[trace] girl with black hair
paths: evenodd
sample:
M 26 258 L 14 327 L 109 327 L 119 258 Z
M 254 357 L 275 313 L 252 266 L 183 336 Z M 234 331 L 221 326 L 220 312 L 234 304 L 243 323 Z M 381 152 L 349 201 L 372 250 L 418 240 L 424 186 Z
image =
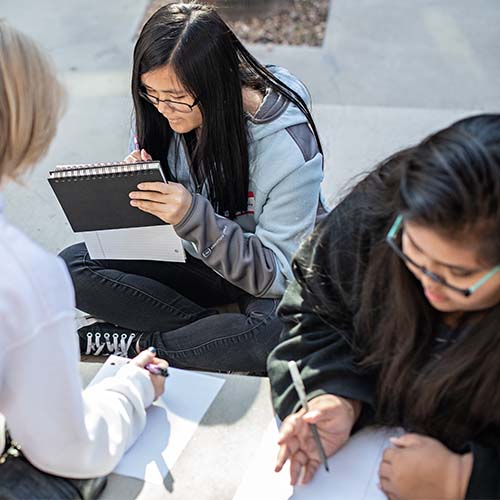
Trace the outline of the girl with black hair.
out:
M 385 161 L 362 181 L 322 223 L 299 252 L 293 264 L 295 279 L 287 290 L 278 312 L 286 326 L 282 341 L 271 354 L 267 363 L 276 410 L 284 421 L 279 442 L 281 446 L 277 469 L 290 459 L 292 482 L 296 482 L 302 469 L 307 483 L 321 463 L 306 423 L 316 423 L 327 454 L 334 454 L 349 438 L 351 432 L 369 424 L 404 427 L 408 433 L 393 441 L 394 446 L 386 450 L 379 471 L 381 487 L 390 499 L 424 498 L 429 499 L 500 498 L 500 189 L 500 115 L 481 115 L 460 121 Z M 287 360 L 297 359 L 311 400 L 307 415 L 300 407 L 287 370 Z
M 134 138 L 126 161 L 159 160 L 169 183 L 145 183 L 129 196 L 131 205 L 155 215 L 172 226 L 185 243 L 188 254 L 186 264 L 137 261 L 91 261 L 83 244 L 71 246 L 62 253 L 74 281 L 78 308 L 105 322 L 94 322 L 79 329 L 81 350 L 86 354 L 132 354 L 155 343 L 159 355 L 175 366 L 212 370 L 264 372 L 267 355 L 277 343 L 281 328 L 275 310 L 291 275 L 290 261 L 302 238 L 312 230 L 317 216 L 324 211 L 319 188 L 323 175 L 323 159 L 319 137 L 307 106 L 309 95 L 303 84 L 283 68 L 262 66 L 251 56 L 213 8 L 201 4 L 170 4 L 157 11 L 145 25 L 135 46 L 132 86 L 135 114 Z M 237 302 L 240 312 L 218 314 L 214 307 Z M 109 342 L 114 335 L 120 342 Z

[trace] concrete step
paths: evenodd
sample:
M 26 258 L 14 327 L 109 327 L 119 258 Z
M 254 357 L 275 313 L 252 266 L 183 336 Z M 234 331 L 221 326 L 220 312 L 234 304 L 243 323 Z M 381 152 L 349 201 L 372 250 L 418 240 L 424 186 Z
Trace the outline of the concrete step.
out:
M 323 191 L 332 206 L 336 204 L 355 182 L 359 180 L 379 162 L 400 149 L 414 145 L 428 135 L 451 124 L 458 119 L 478 113 L 481 110 L 449 109 L 395 108 L 368 106 L 352 106 L 320 105 L 315 107 L 314 115 L 322 140 L 325 156 L 325 178 L 323 184 Z
M 285 66 L 302 79 L 309 87 L 316 103 L 370 106 L 458 109 L 500 109 L 500 86 L 493 83 L 500 81 L 500 39 L 498 35 L 500 23 L 500 2 L 496 0 L 442 0 L 438 2 L 431 0 L 408 1 L 394 0 L 332 0 L 325 41 L 322 48 L 254 45 L 250 49 L 261 61 Z

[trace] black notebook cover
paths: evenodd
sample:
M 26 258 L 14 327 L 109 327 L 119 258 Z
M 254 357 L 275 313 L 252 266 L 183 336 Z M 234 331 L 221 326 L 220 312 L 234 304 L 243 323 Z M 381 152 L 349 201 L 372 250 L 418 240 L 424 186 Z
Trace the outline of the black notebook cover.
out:
M 74 232 L 95 231 L 102 230 L 161 225 L 165 224 L 162 220 L 137 208 L 130 205 L 129 192 L 138 190 L 137 185 L 142 182 L 165 182 L 159 162 L 145 162 L 131 164 L 115 163 L 60 166 L 50 173 L 48 180 Z

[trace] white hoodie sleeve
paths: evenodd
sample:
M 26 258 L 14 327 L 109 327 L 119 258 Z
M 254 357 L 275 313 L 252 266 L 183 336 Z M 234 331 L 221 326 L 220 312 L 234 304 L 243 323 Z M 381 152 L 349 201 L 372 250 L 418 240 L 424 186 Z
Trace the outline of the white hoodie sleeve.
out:
M 120 370 L 117 376 L 106 380 L 82 392 L 78 368 L 79 355 L 73 313 L 64 313 L 37 328 L 33 335 L 3 355 L 5 374 L 2 390 L 3 396 L 2 412 L 5 416 L 13 439 L 20 444 L 25 456 L 36 466 L 42 470 L 56 475 L 75 478 L 95 477 L 107 474 L 113 470 L 127 449 L 143 430 L 146 418 L 145 409 L 152 403 L 154 396 L 153 387 L 147 371 L 133 365 L 127 365 Z

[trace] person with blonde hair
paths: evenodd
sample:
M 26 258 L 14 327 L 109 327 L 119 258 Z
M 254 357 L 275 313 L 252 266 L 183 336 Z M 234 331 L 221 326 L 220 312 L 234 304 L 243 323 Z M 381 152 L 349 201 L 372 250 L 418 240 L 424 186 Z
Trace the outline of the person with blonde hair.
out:
M 31 39 L 0 20 L 0 276 L 0 435 L 0 499 L 31 499 L 96 498 L 105 486 L 105 476 L 114 469 L 124 453 L 142 431 L 146 418 L 145 409 L 164 391 L 164 378 L 145 369 L 149 363 L 165 368 L 168 363 L 155 357 L 154 349 L 144 351 L 112 377 L 82 392 L 78 370 L 79 351 L 74 322 L 74 293 L 69 275 L 62 260 L 47 253 L 5 220 L 2 214 L 1 193 L 6 184 L 18 178 L 45 154 L 56 131 L 64 94 L 51 64 Z

